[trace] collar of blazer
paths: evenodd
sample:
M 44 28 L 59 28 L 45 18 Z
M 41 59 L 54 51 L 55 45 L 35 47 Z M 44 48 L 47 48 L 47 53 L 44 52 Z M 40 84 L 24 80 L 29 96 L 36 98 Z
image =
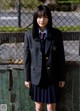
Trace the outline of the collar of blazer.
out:
M 51 45 L 52 40 L 51 36 L 52 37 L 50 33 L 46 38 L 45 50 L 45 54 L 46 54 L 48 50 Z M 37 37 L 33 40 L 37 40 L 35 41 L 40 42 L 40 39 L 41 38 Z
M 46 38 L 47 40 L 52 41 L 52 34 L 50 33 L 48 33 Z M 39 34 L 38 36 L 33 39 L 37 41 L 40 42 L 40 39 Z
M 46 38 L 45 49 L 45 54 L 46 54 L 48 50 L 51 45 L 52 41 L 49 37 Z M 40 42 L 40 38 L 36 38 L 34 39 L 38 42 Z

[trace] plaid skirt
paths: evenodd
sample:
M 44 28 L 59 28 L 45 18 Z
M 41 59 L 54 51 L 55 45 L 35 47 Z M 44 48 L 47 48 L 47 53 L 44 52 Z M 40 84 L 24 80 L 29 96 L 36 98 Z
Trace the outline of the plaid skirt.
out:
M 38 85 L 33 85 L 33 83 L 30 89 L 29 95 L 32 97 L 30 98 L 36 102 L 49 103 L 56 103 L 56 98 L 55 89 L 53 84 L 49 86 L 45 87 L 45 88 Z

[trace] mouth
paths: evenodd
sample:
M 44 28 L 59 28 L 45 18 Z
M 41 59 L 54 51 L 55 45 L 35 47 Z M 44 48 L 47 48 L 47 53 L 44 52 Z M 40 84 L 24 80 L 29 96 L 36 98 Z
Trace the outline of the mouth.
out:
M 41 23 L 39 24 L 44 25 L 46 23 Z

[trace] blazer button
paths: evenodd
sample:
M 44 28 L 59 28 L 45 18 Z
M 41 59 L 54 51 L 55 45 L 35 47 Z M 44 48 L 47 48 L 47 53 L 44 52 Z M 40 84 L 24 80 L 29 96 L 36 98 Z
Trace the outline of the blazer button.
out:
M 47 67 L 47 69 L 50 69 L 50 67 Z
M 46 57 L 46 60 L 48 60 L 48 57 Z
M 56 46 L 53 46 L 53 50 L 56 51 Z

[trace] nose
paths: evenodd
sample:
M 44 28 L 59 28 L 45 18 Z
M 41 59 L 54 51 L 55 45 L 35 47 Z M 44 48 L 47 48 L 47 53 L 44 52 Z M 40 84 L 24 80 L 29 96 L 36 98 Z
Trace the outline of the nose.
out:
M 41 21 L 44 21 L 44 17 L 41 17 Z

